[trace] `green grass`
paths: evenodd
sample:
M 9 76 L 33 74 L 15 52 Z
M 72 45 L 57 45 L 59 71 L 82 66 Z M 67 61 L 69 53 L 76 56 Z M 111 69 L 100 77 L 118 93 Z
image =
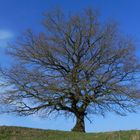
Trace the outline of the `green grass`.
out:
M 70 132 L 58 131 L 48 130 L 34 129 L 30 128 L 18 127 L 13 127 L 1 126 L 0 129 L 0 140 L 140 140 L 140 132 L 139 130 L 123 131 L 112 132 L 98 133 L 88 133 Z

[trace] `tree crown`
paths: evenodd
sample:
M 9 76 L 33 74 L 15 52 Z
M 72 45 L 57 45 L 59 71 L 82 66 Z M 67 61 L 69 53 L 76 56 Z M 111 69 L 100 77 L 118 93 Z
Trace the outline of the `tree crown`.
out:
M 139 90 L 137 87 L 137 78 L 139 74 L 140 67 L 135 54 L 135 44 L 133 40 L 124 36 L 120 33 L 116 24 L 112 23 L 106 24 L 104 25 L 100 23 L 96 15 L 91 9 L 89 9 L 84 11 L 84 15 L 72 15 L 68 17 L 64 16 L 63 12 L 59 11 L 49 12 L 45 14 L 45 19 L 43 23 L 46 29 L 46 33 L 41 33 L 37 36 L 30 30 L 26 32 L 22 39 L 17 41 L 16 44 L 9 47 L 8 54 L 15 58 L 17 64 L 6 70 L 1 70 L 2 76 L 4 77 L 6 85 L 6 89 L 3 93 L 2 102 L 7 105 L 7 103 L 11 105 L 8 111 L 17 113 L 20 115 L 29 115 L 38 112 L 42 115 L 43 114 L 47 115 L 54 112 L 56 113 L 73 114 L 77 117 L 82 116 L 87 116 L 91 114 L 99 114 L 103 115 L 108 111 L 114 112 L 120 115 L 124 115 L 128 112 L 134 111 L 139 102 Z

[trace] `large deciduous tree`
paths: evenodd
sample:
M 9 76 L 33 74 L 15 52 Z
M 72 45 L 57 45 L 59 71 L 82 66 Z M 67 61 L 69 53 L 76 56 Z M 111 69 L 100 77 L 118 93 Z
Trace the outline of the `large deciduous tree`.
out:
M 48 115 L 53 113 L 63 114 L 69 116 L 71 115 L 76 117 L 76 124 L 72 130 L 77 131 L 85 132 L 85 125 L 84 120 L 98 114 L 105 115 L 106 112 L 114 112 L 120 115 L 124 115 L 128 112 L 134 111 L 139 102 L 139 90 L 136 82 L 140 71 L 140 67 L 134 51 L 135 44 L 133 40 L 121 34 L 116 24 L 109 22 L 102 24 L 98 19 L 94 11 L 89 9 L 80 14 L 63 15 L 65 14 L 59 10 L 49 12 L 45 14 L 45 19 L 43 23 L 46 29 L 44 32 L 37 35 L 31 31 L 27 31 L 17 42 L 9 46 L 8 52 L 15 60 L 14 64 L 6 69 L 2 68 L 1 75 L 4 81 L 5 91 L 3 88 L 1 95 L 1 103 L 7 107 L 2 111 L 16 113 L 19 115 L 30 115 L 36 113 L 40 115 Z

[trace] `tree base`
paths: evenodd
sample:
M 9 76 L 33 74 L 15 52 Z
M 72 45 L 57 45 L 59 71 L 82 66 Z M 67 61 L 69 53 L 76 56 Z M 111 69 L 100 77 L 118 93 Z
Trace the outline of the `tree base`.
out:
M 79 132 L 85 132 L 85 126 L 84 119 L 84 115 L 78 115 L 80 116 L 76 118 L 76 120 L 77 118 L 76 123 L 73 129 L 72 130 L 72 131 Z
M 75 127 L 70 131 L 77 132 L 81 132 L 85 133 L 85 130 L 83 128 L 79 127 Z

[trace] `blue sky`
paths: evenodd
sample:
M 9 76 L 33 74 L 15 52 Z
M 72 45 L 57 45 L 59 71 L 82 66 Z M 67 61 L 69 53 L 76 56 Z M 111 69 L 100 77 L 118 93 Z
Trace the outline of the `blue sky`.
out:
M 140 10 L 140 0 L 0 0 L 0 63 L 4 65 L 10 64 L 10 59 L 4 54 L 4 50 L 6 47 L 8 42 L 14 41 L 17 37 L 27 29 L 32 28 L 36 32 L 42 31 L 44 29 L 41 24 L 43 18 L 42 13 L 56 7 L 60 7 L 66 12 L 77 12 L 83 10 L 84 8 L 91 7 L 100 10 L 101 20 L 110 19 L 116 20 L 119 24 L 121 29 L 124 33 L 129 35 L 135 38 L 137 46 L 137 53 L 140 57 L 139 41 L 140 43 L 140 14 L 139 16 Z M 136 129 L 140 129 L 140 112 L 136 114 L 130 114 L 126 117 L 122 117 L 111 114 L 107 114 L 105 118 L 98 116 L 93 116 L 93 122 L 91 125 L 88 121 L 86 124 L 86 130 L 89 132 L 106 131 L 121 130 Z M 0 125 L 12 125 L 32 127 L 48 129 L 70 130 L 74 124 L 74 120 L 70 119 L 66 119 L 62 117 L 55 119 L 41 119 L 35 116 L 27 117 L 19 117 L 15 116 L 8 114 L 10 115 L 0 115 Z

